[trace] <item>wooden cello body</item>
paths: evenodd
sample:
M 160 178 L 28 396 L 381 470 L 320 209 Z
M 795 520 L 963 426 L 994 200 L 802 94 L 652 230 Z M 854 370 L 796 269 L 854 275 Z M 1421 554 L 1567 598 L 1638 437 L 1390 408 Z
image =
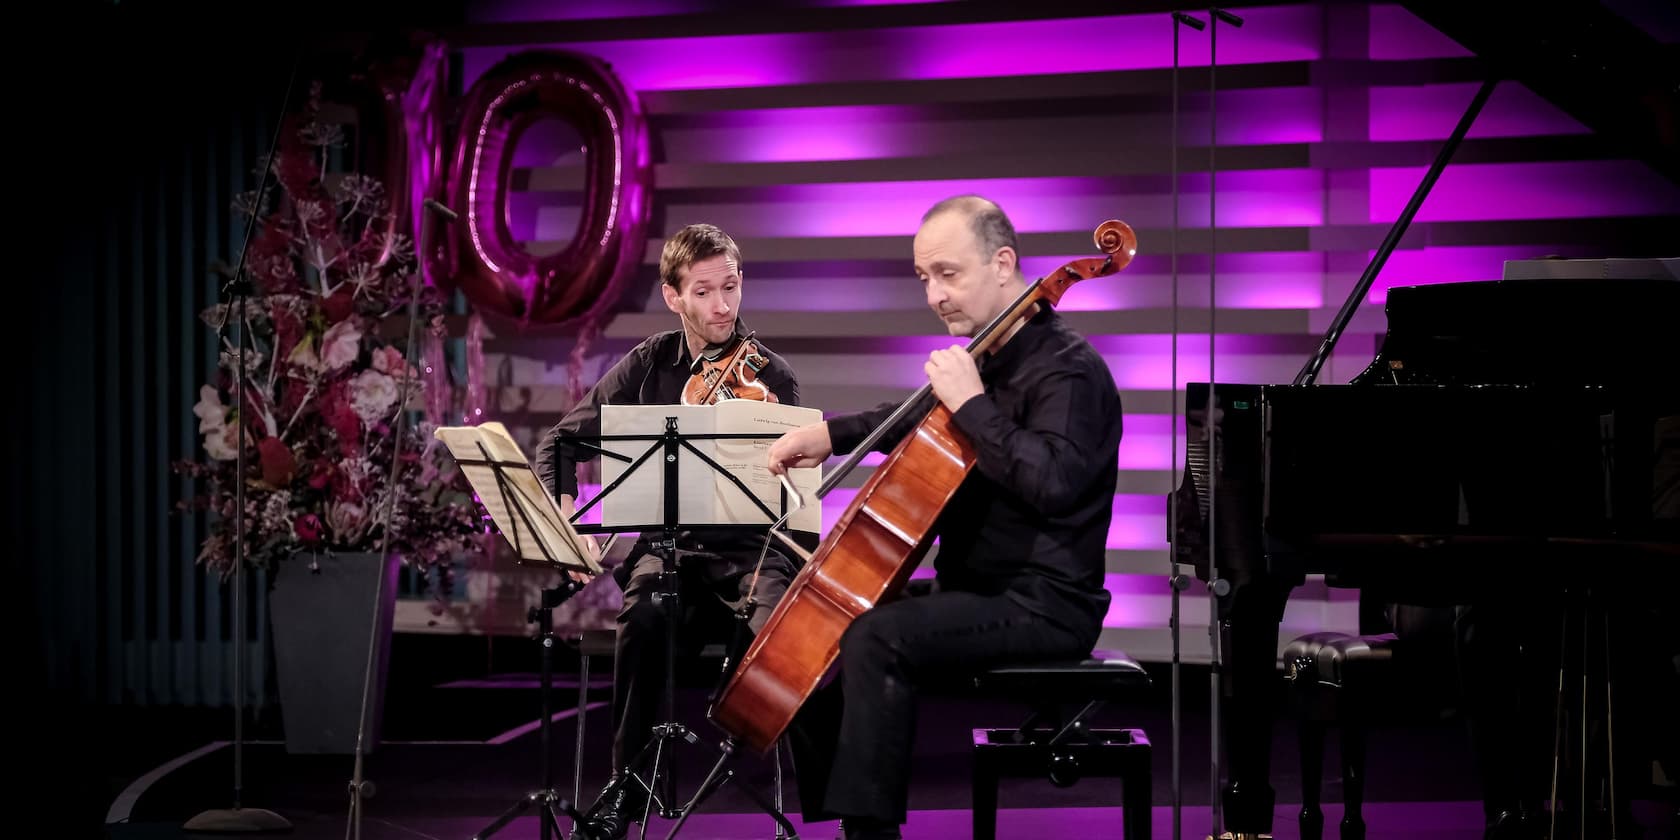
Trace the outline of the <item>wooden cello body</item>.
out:
M 935 521 L 974 466 L 975 456 L 969 441 L 954 424 L 950 413 L 925 386 L 855 452 L 850 461 L 827 478 L 817 495 L 826 495 L 883 430 L 917 413 L 922 418 L 870 477 L 790 585 L 710 709 L 710 719 L 736 739 L 762 753 L 774 745 L 838 656 L 841 637 L 859 615 L 900 591 L 933 542 Z M 1095 240 L 1107 257 L 1076 260 L 1034 283 L 971 341 L 968 351 L 977 357 L 1044 301 L 1053 305 L 1074 281 L 1118 272 L 1129 263 L 1136 251 L 1136 236 L 1126 223 L 1110 220 L 1096 230 Z

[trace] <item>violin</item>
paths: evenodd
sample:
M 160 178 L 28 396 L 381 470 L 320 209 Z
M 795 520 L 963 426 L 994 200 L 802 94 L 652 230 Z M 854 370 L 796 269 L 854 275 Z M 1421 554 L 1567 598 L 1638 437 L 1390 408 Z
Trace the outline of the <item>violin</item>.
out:
M 726 399 L 744 399 L 775 403 L 780 399 L 757 379 L 769 362 L 752 337 L 757 333 L 750 333 L 745 336 L 736 336 L 732 344 L 720 345 L 705 352 L 695 362 L 694 373 L 684 387 L 681 399 L 682 405 L 711 405 Z

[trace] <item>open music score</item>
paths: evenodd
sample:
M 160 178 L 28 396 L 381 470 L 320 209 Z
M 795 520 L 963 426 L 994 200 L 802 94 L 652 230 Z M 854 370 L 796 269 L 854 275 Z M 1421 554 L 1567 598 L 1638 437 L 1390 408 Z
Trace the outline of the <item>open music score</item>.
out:
M 687 448 L 679 452 L 679 520 L 684 526 L 772 524 L 760 508 L 728 477 L 736 477 L 771 511 L 782 511 L 782 483 L 766 468 L 768 446 L 783 433 L 823 418 L 819 409 L 753 400 L 730 399 L 710 405 L 604 405 L 601 409 L 603 433 L 602 448 L 633 460 L 658 442 L 650 439 L 613 440 L 612 435 L 654 437 L 664 432 L 667 418 L 677 417 L 678 429 L 694 448 L 728 473 L 718 473 Z M 632 471 L 624 483 L 602 498 L 602 524 L 627 526 L 663 520 L 664 471 L 658 468 Z M 788 529 L 816 533 L 821 531 L 821 504 L 814 494 L 821 479 L 821 467 L 789 470 L 791 483 L 805 499 L 805 506 L 789 505 Z M 630 461 L 603 458 L 602 486 L 610 486 L 626 473 Z M 756 437 L 707 439 L 706 435 L 751 435 Z
M 584 542 L 540 483 L 523 452 L 501 423 L 490 421 L 477 426 L 437 428 L 433 436 L 448 447 L 489 515 L 514 550 L 520 565 L 541 565 L 598 575 L 603 571 L 596 557 L 584 548 Z

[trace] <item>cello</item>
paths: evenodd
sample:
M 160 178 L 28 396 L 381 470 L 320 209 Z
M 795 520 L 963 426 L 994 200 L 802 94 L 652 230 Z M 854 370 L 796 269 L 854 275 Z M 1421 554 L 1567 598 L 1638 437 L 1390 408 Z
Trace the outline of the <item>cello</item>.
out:
M 708 712 L 713 722 L 736 739 L 763 754 L 775 744 L 838 656 L 840 639 L 852 621 L 871 607 L 898 594 L 931 545 L 933 525 L 977 460 L 969 440 L 953 423 L 951 413 L 933 397 L 931 385 L 924 385 L 881 423 L 819 487 L 817 497 L 826 497 L 887 431 L 914 415 L 923 418 L 873 473 L 787 589 Z M 1075 260 L 1034 282 L 971 340 L 966 350 L 976 359 L 1042 303 L 1054 306 L 1074 282 L 1119 272 L 1136 254 L 1136 235 L 1127 223 L 1109 219 L 1093 232 L 1097 248 L 1107 256 Z

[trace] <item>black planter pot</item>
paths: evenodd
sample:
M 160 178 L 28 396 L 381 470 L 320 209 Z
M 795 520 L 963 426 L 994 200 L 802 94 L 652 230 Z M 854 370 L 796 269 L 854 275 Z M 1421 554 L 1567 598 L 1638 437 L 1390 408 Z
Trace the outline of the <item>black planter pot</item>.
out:
M 372 752 L 379 741 L 399 560 L 393 555 L 382 562 L 376 553 L 323 555 L 297 554 L 279 570 L 269 595 L 278 684 L 287 749 L 289 753 L 354 754 L 365 679 L 369 684 L 364 752 Z M 373 648 L 374 661 L 369 679 L 368 659 L 370 630 L 377 633 Z

